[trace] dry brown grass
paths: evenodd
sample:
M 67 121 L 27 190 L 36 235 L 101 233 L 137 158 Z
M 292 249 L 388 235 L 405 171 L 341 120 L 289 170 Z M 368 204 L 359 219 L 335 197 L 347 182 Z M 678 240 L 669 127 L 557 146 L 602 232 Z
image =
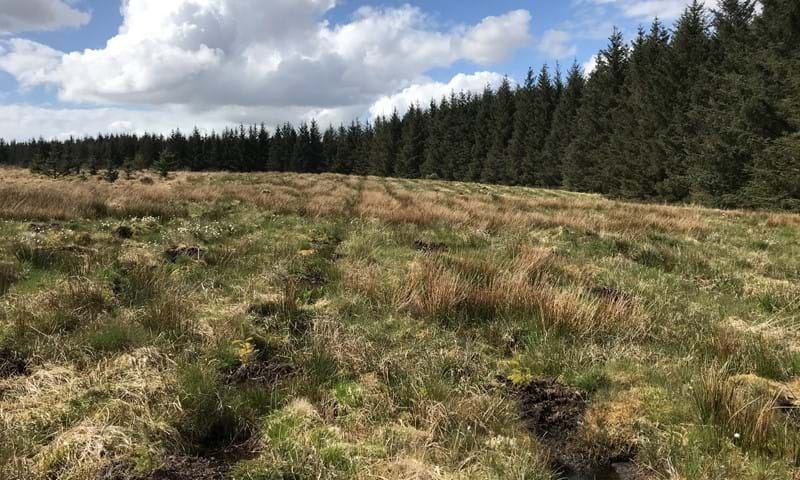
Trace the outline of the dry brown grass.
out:
M 553 260 L 552 253 L 544 249 L 529 249 L 522 252 L 510 265 L 500 269 L 480 262 L 448 259 L 441 256 L 428 255 L 419 259 L 411 266 L 398 302 L 407 311 L 420 317 L 468 320 L 496 317 L 507 313 L 537 316 L 546 330 L 564 330 L 581 337 L 596 338 L 611 335 L 628 339 L 641 339 L 649 334 L 650 328 L 646 313 L 633 299 L 618 297 L 596 296 L 579 284 L 559 285 L 549 270 Z
M 313 176 L 294 174 L 251 174 L 251 182 L 217 183 L 212 175 L 179 173 L 169 181 L 146 184 L 135 179 L 119 181 L 112 185 L 95 178 L 65 181 L 40 178 L 18 169 L 1 169 L 0 173 L 8 181 L 0 189 L 0 217 L 11 219 L 44 219 L 93 218 L 105 215 L 171 217 L 186 215 L 182 202 L 205 202 L 228 198 L 250 203 L 277 214 L 290 213 L 313 216 L 333 216 L 347 214 L 351 208 L 361 216 L 377 218 L 392 223 L 468 225 L 479 229 L 493 231 L 506 228 L 563 226 L 584 231 L 638 235 L 654 231 L 698 235 L 707 231 L 709 214 L 720 215 L 717 211 L 686 207 L 628 204 L 590 195 L 550 196 L 524 196 L 499 187 L 489 193 L 466 184 L 454 184 L 450 189 L 432 181 L 432 191 L 412 191 L 404 181 L 370 178 L 361 180 L 332 174 Z M 798 216 L 771 214 L 767 223 L 795 223 Z

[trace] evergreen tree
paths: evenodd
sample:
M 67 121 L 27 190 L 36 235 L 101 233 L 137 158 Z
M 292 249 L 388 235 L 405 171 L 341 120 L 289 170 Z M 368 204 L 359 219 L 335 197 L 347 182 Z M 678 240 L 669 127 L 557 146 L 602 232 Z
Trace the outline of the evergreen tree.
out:
M 516 91 L 516 107 L 513 133 L 508 148 L 506 164 L 509 169 L 505 176 L 514 184 L 520 183 L 530 185 L 533 180 L 533 173 L 526 161 L 528 157 L 528 137 L 531 133 L 536 118 L 537 99 L 536 76 L 530 68 L 523 86 Z
M 402 144 L 400 151 L 395 173 L 400 177 L 413 178 L 419 178 L 420 174 L 420 167 L 425 157 L 426 129 L 424 114 L 422 110 L 416 105 L 412 105 L 406 114 L 403 119 Z
M 474 125 L 474 138 L 469 165 L 466 171 L 466 180 L 475 182 L 480 181 L 491 143 L 491 135 L 493 124 L 493 114 L 495 98 L 494 91 L 487 85 L 480 98 L 479 104 L 476 114 L 476 119 Z
M 491 123 L 490 145 L 481 175 L 481 180 L 486 183 L 509 183 L 509 172 L 511 168 L 508 164 L 508 149 L 514 131 L 515 105 L 514 96 L 509 79 L 505 78 L 496 94 L 493 105 Z
M 539 75 L 535 90 L 534 101 L 533 119 L 527 132 L 525 149 L 526 153 L 524 165 L 525 183 L 529 185 L 546 186 L 548 176 L 553 174 L 547 171 L 544 148 L 553 120 L 553 116 L 557 106 L 558 94 L 552 82 L 547 65 L 545 65 Z
M 160 153 L 158 160 L 153 165 L 162 179 L 168 178 L 170 172 L 176 168 L 177 162 L 175 153 L 171 149 L 169 146 Z
M 657 19 L 647 34 L 641 29 L 631 54 L 628 73 L 625 79 L 623 97 L 616 119 L 616 125 L 610 141 L 617 161 L 610 165 L 611 176 L 614 180 L 613 194 L 627 198 L 651 199 L 657 196 L 657 186 L 664 181 L 668 160 L 673 151 L 669 148 L 670 128 L 675 94 L 670 78 L 669 34 Z
M 611 166 L 617 161 L 612 150 L 611 139 L 619 107 L 622 97 L 621 93 L 626 75 L 629 51 L 623 40 L 622 34 L 616 28 L 609 40 L 609 46 L 600 52 L 596 69 L 591 75 L 587 83 L 576 122 L 576 134 L 568 149 L 564 158 L 563 172 L 564 184 L 567 188 L 582 191 L 608 193 L 612 192 Z
M 544 146 L 542 154 L 541 169 L 537 177 L 540 184 L 545 187 L 556 188 L 562 186 L 562 161 L 572 140 L 576 134 L 576 120 L 581 103 L 585 82 L 583 72 L 578 64 L 574 63 L 568 74 L 567 81 L 561 92 L 558 105 L 554 113 L 551 129 Z

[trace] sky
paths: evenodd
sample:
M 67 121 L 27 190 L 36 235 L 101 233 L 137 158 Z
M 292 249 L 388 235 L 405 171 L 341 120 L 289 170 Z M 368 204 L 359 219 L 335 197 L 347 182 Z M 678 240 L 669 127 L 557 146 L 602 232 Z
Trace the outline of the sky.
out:
M 63 138 L 111 132 L 169 132 L 175 129 L 219 130 L 229 125 L 263 123 L 270 127 L 286 121 L 297 123 L 315 118 L 323 126 L 405 111 L 414 101 L 424 105 L 455 90 L 481 91 L 486 85 L 498 86 L 505 76 L 516 82 L 523 80 L 530 66 L 537 70 L 544 64 L 566 70 L 575 61 L 591 72 L 594 57 L 616 25 L 629 39 L 656 17 L 671 25 L 689 0 L 253 0 L 0 0 L 0 138 L 23 140 L 36 137 Z

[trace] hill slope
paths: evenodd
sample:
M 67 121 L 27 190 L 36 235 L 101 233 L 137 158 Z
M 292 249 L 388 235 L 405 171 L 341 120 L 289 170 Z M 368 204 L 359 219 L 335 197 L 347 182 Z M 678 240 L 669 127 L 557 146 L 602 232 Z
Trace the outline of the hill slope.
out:
M 795 405 L 800 367 L 798 320 L 800 309 L 800 216 L 624 204 L 589 195 L 473 184 L 298 174 L 181 174 L 167 181 L 138 178 L 116 182 L 43 180 L 20 170 L 3 170 L 0 194 L 0 478 L 16 478 L 553 478 L 558 470 L 582 478 L 601 473 L 609 478 L 792 478 L 800 454 Z

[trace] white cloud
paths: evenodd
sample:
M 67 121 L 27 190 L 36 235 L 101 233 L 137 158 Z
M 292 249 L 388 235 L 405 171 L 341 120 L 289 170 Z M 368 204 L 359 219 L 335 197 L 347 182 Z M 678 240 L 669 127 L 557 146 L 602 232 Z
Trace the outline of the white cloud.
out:
M 48 76 L 52 70 L 58 66 L 61 60 L 61 53 L 47 46 L 25 39 L 16 38 L 6 41 L 0 41 L 0 69 L 5 71 L 16 77 L 23 89 L 48 81 Z
M 368 104 L 326 109 L 251 107 L 226 106 L 200 111 L 181 106 L 165 106 L 143 110 L 120 107 L 70 108 L 51 106 L 37 106 L 22 104 L 0 105 L 0 131 L 5 140 L 26 140 L 34 137 L 53 138 L 84 137 L 108 132 L 119 133 L 134 132 L 139 134 L 147 132 L 168 133 L 176 128 L 187 132 L 196 125 L 201 131 L 221 130 L 242 123 L 264 122 L 270 128 L 289 120 L 299 121 L 314 118 L 322 125 L 346 123 L 363 114 L 369 108 Z
M 432 100 L 438 100 L 452 92 L 468 91 L 475 92 L 481 92 L 488 85 L 496 89 L 502 82 L 505 76 L 492 72 L 478 72 L 472 75 L 458 74 L 447 83 L 430 81 L 410 86 L 395 94 L 383 96 L 370 107 L 370 113 L 373 119 L 380 115 L 390 115 L 396 109 L 401 116 L 407 111 L 412 104 L 418 103 L 424 107 Z
M 79 27 L 89 22 L 91 14 L 78 10 L 68 4 L 73 2 L 66 2 L 62 0 L 0 0 L 0 34 L 6 34 L 39 30 L 52 30 L 65 27 Z
M 582 64 L 582 69 L 586 77 L 588 77 L 596 70 L 599 60 L 599 55 L 595 55 Z
M 692 1 L 686 0 L 583 0 L 583 3 L 590 3 L 596 5 L 605 5 L 617 7 L 627 17 L 642 20 L 651 20 L 657 17 L 663 20 L 672 20 L 678 18 Z M 717 8 L 719 0 L 705 0 L 704 2 L 707 8 Z
M 0 67 L 14 75 L 24 87 L 47 83 L 57 86 L 60 100 L 111 105 L 133 104 L 154 106 L 175 104 L 207 109 L 227 105 L 254 105 L 273 107 L 335 108 L 370 103 L 377 97 L 404 88 L 433 68 L 446 67 L 462 59 L 486 66 L 501 61 L 529 42 L 530 14 L 522 9 L 486 19 L 474 26 L 460 26 L 447 30 L 437 29 L 434 21 L 418 8 L 407 5 L 399 8 L 360 8 L 348 23 L 331 27 L 322 16 L 335 5 L 333 0 L 128 0 L 123 3 L 123 26 L 103 49 L 66 53 L 53 65 L 53 50 L 12 41 L 6 44 L 7 53 L 0 55 Z M 32 57 L 27 65 L 21 58 Z
M 538 46 L 539 51 L 546 55 L 550 58 L 559 59 L 570 57 L 574 57 L 577 53 L 577 45 L 570 44 L 571 36 L 568 32 L 561 30 L 548 30 L 543 35 Z

